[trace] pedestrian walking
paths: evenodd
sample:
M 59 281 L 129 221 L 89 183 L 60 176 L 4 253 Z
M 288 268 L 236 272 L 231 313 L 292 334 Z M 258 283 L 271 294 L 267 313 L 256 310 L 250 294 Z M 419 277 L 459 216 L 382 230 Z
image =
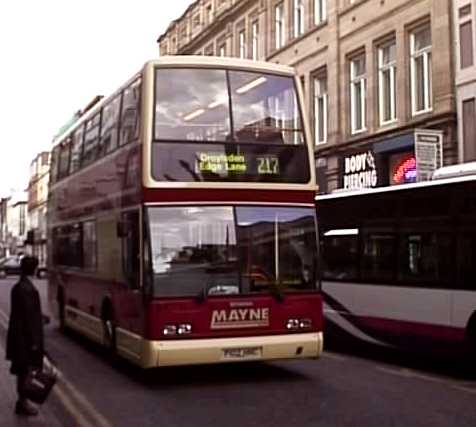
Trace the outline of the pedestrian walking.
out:
M 29 371 L 42 368 L 44 352 L 43 321 L 39 293 L 30 279 L 35 273 L 39 261 L 35 257 L 25 256 L 21 259 L 20 270 L 20 279 L 12 289 L 11 294 L 10 317 L 7 336 L 6 357 L 11 363 L 10 372 L 17 377 L 17 387 L 18 399 L 15 406 L 16 415 L 34 416 L 38 414 L 38 409 L 25 397 L 25 384 Z

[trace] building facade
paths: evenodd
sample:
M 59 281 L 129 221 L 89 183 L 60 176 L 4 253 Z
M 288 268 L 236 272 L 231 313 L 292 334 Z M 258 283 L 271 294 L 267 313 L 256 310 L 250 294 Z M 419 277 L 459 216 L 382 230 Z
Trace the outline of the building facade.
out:
M 295 67 L 301 79 L 315 146 L 320 193 L 340 188 L 356 188 L 395 184 L 427 179 L 436 167 L 461 161 L 457 140 L 453 28 L 453 2 L 449 0 L 226 0 L 196 0 L 158 39 L 160 55 L 187 54 L 230 56 L 270 61 Z
M 48 187 L 50 162 L 50 156 L 49 152 L 41 152 L 35 157 L 30 166 L 30 177 L 28 189 L 28 222 L 29 224 L 27 236 L 27 242 L 31 247 L 31 253 L 36 256 L 39 260 L 40 265 L 45 265 L 47 250 L 46 246 L 47 240 L 47 225 L 46 221 L 47 209 Z
M 7 214 L 8 198 L 3 196 L 0 200 L 0 258 L 6 257 L 7 253 Z
M 27 235 L 28 220 L 27 215 L 27 192 L 23 191 L 12 191 L 11 196 L 6 199 L 6 211 L 4 229 L 4 248 L 6 256 L 13 255 L 26 252 L 25 242 Z
M 476 161 L 476 44 L 476 32 L 474 27 L 476 20 L 476 2 L 473 0 L 454 0 L 453 4 L 454 6 L 453 14 L 454 20 L 455 60 L 456 92 L 458 119 L 458 157 L 461 162 Z

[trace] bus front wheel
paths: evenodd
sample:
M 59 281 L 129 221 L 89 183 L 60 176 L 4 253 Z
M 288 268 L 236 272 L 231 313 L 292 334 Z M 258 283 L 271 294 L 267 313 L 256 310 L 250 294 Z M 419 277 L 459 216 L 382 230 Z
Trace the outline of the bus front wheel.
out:
M 476 375 L 476 311 L 470 319 L 467 326 L 467 339 L 469 346 L 469 355 L 468 360 L 470 372 Z
M 467 335 L 469 342 L 470 345 L 472 349 L 475 353 L 476 355 L 476 313 L 474 313 L 468 323 L 467 330 Z
M 115 355 L 116 351 L 116 328 L 115 324 L 113 320 L 112 310 L 110 304 L 106 303 L 103 307 L 103 314 L 102 318 L 103 328 L 103 343 L 106 348 L 107 352 L 111 355 Z

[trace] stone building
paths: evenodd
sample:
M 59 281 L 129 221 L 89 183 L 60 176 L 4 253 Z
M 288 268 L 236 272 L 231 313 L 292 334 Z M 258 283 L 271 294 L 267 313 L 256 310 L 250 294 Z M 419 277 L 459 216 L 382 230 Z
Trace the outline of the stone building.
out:
M 49 152 L 41 152 L 35 157 L 30 166 L 30 177 L 28 189 L 28 219 L 29 227 L 27 235 L 27 242 L 31 247 L 31 253 L 39 258 L 40 265 L 46 264 L 46 258 L 47 250 L 46 246 L 47 226 L 46 222 L 48 190 L 50 156 Z
M 187 54 L 230 56 L 270 61 L 295 67 L 304 86 L 306 103 L 316 151 L 318 180 L 321 193 L 344 187 L 360 188 L 428 179 L 434 169 L 444 164 L 452 164 L 464 158 L 459 152 L 457 142 L 455 83 L 455 61 L 453 37 L 453 2 L 449 0 L 197 0 L 190 5 L 181 17 L 171 23 L 158 40 L 160 55 Z
M 27 235 L 28 220 L 27 215 L 27 193 L 24 191 L 12 191 L 10 196 L 2 200 L 2 205 L 5 204 L 3 208 L 5 211 L 2 215 L 2 220 L 4 223 L 2 224 L 3 250 L 5 256 L 18 254 L 26 252 L 25 242 Z
M 474 25 L 476 21 L 476 2 L 473 0 L 454 0 L 453 4 L 454 6 L 453 14 L 454 20 L 455 59 L 456 91 L 458 118 L 458 157 L 461 162 L 476 161 L 476 61 L 476 39 Z

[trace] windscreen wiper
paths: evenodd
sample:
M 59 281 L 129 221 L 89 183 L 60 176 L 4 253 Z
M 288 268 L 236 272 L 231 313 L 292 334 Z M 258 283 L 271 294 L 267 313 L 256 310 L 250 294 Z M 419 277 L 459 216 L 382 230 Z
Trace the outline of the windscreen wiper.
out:
M 277 301 L 281 303 L 282 302 L 285 300 L 285 294 L 282 289 L 282 287 L 279 283 L 275 282 L 271 282 L 273 283 L 269 285 L 270 287 L 271 294 Z
M 206 285 L 205 283 L 196 296 L 196 298 L 199 303 L 203 303 L 207 300 L 208 294 L 208 290 L 209 288 L 207 284 Z

